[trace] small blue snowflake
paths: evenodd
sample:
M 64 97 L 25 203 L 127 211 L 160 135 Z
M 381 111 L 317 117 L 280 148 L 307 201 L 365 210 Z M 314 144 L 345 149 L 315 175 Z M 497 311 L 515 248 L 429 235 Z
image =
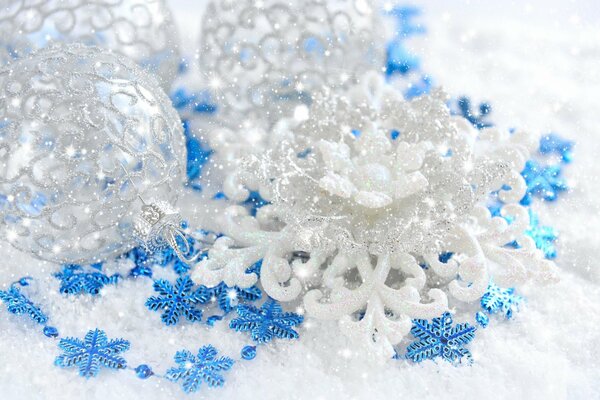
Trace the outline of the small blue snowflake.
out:
M 175 382 L 182 380 L 182 388 L 187 393 L 196 392 L 203 381 L 207 383 L 209 387 L 222 387 L 225 381 L 220 371 L 227 371 L 231 369 L 235 361 L 228 357 L 222 357 L 216 358 L 218 352 L 216 348 L 211 345 L 201 347 L 195 357 L 189 350 L 182 350 L 177 352 L 174 359 L 178 366 L 168 369 L 165 376 L 168 379 Z
M 472 125 L 478 129 L 482 129 L 487 128 L 493 126 L 492 122 L 487 121 L 487 118 L 491 112 L 492 109 L 490 104 L 485 102 L 480 103 L 478 112 L 472 111 L 471 100 L 467 97 L 462 97 L 457 100 L 458 111 L 457 114 L 460 115 L 469 121 Z
M 264 200 L 261 196 L 259 192 L 255 191 L 250 191 L 248 198 L 241 204 L 249 209 L 252 216 L 256 216 L 257 210 L 262 207 L 271 203 L 266 200 Z
M 527 185 L 527 191 L 520 203 L 524 205 L 530 205 L 533 196 L 539 197 L 546 201 L 553 201 L 557 199 L 559 193 L 568 190 L 568 186 L 561 176 L 561 165 L 542 166 L 536 161 L 532 160 L 528 160 L 524 169 L 521 173 Z
M 205 287 L 201 286 L 193 291 L 193 282 L 190 277 L 186 275 L 178 278 L 174 286 L 170 282 L 161 279 L 154 282 L 154 290 L 160 294 L 160 296 L 151 296 L 145 303 L 146 307 L 153 311 L 164 310 L 161 319 L 167 326 L 176 324 L 182 314 L 185 318 L 191 322 L 200 321 L 202 316 L 202 310 L 196 308 L 196 305 L 205 303 L 211 298 Z
M 570 163 L 573 159 L 573 155 L 572 151 L 575 142 L 564 139 L 558 135 L 554 133 L 550 133 L 543 136 L 540 140 L 539 148 L 539 152 L 544 155 L 553 154 L 557 154 L 561 156 L 561 160 L 566 163 Z
M 211 300 L 216 301 L 220 308 L 224 313 L 228 313 L 233 309 L 241 302 L 250 302 L 258 300 L 262 297 L 262 292 L 258 287 L 254 286 L 247 288 L 239 288 L 238 286 L 230 287 L 223 282 L 220 283 L 220 284 L 212 288 L 206 288 L 210 296 Z
M 515 288 L 509 288 L 505 289 L 496 285 L 491 281 L 480 301 L 481 306 L 483 310 L 490 314 L 500 313 L 503 314 L 506 319 L 511 319 L 513 315 L 514 311 L 518 311 L 519 304 L 523 301 L 522 297 L 515 294 Z
M 64 368 L 75 366 L 79 366 L 79 375 L 86 378 L 93 377 L 97 375 L 101 367 L 116 369 L 122 369 L 126 368 L 126 360 L 118 355 L 129 349 L 130 345 L 129 341 L 122 339 L 115 339 L 108 341 L 107 337 L 104 331 L 97 329 L 88 331 L 83 341 L 77 338 L 62 338 L 57 346 L 65 352 L 56 358 L 55 363 L 58 366 Z
M 212 101 L 210 92 L 204 91 L 193 93 L 189 93 L 183 88 L 178 88 L 171 96 L 171 98 L 174 108 L 180 111 L 188 109 L 195 113 L 208 114 L 214 114 L 217 110 L 217 105 Z
M 82 272 L 83 268 L 78 265 L 72 265 L 64 265 L 61 272 L 54 274 L 55 277 L 61 280 L 60 293 L 67 294 L 73 294 L 86 293 L 92 295 L 97 295 L 104 286 L 110 284 L 115 284 L 121 276 L 118 274 L 114 274 L 110 277 L 100 272 Z M 91 267 L 98 269 L 98 265 L 94 265 Z
M 413 98 L 430 93 L 433 83 L 431 77 L 427 75 L 423 75 L 417 82 L 412 82 L 409 88 L 405 91 L 404 96 L 407 100 L 413 99 Z
M 554 228 L 550 226 L 540 226 L 538 216 L 530 210 L 529 212 L 530 218 L 530 227 L 524 232 L 533 239 L 537 248 L 541 250 L 547 259 L 553 259 L 557 257 L 557 252 L 554 243 L 558 239 L 558 234 Z
M 128 252 L 121 256 L 134 262 L 135 267 L 130 270 L 129 275 L 132 277 L 144 276 L 145 277 L 152 277 L 153 273 L 151 266 L 153 263 L 153 259 L 143 247 L 139 246 L 134 248 Z
M 208 148 L 190 132 L 189 121 L 184 120 L 183 123 L 186 140 L 187 158 L 187 177 L 190 182 L 196 180 L 201 176 L 203 168 L 207 164 L 210 157 L 214 151 Z M 201 186 L 197 185 L 191 187 L 201 191 Z
M 486 328 L 489 324 L 489 318 L 485 313 L 478 311 L 475 315 L 475 319 L 478 324 L 483 328 Z
M 5 291 L 0 290 L 0 301 L 6 304 L 9 312 L 16 315 L 27 315 L 34 321 L 43 325 L 48 321 L 48 317 L 43 313 L 39 307 L 32 302 L 13 284 Z
M 440 357 L 445 360 L 454 364 L 461 363 L 464 356 L 471 364 L 472 358 L 470 351 L 464 347 L 475 338 L 476 328 L 467 323 L 459 324 L 452 326 L 453 321 L 450 313 L 446 312 L 440 318 L 433 318 L 432 322 L 422 319 L 417 319 L 413 321 L 413 326 L 410 333 L 419 340 L 412 343 L 407 347 L 406 358 L 410 359 L 414 362 L 420 362 L 426 359 L 433 359 Z
M 266 343 L 270 341 L 275 337 L 289 339 L 294 339 L 299 337 L 298 333 L 291 328 L 303 322 L 303 317 L 294 313 L 283 312 L 282 307 L 274 300 L 270 298 L 259 308 L 249 305 L 239 305 L 236 309 L 239 317 L 230 321 L 230 328 L 240 332 L 245 331 L 250 331 L 252 339 L 259 343 Z
M 387 44 L 386 53 L 386 76 L 390 77 L 395 74 L 405 75 L 412 71 L 420 68 L 420 61 L 418 57 L 414 55 L 406 48 L 405 43 L 406 38 L 424 33 L 425 29 L 422 25 L 413 23 L 414 17 L 419 15 L 421 12 L 418 8 L 409 6 L 394 7 L 388 14 L 392 16 L 396 19 L 396 26 L 395 37 Z

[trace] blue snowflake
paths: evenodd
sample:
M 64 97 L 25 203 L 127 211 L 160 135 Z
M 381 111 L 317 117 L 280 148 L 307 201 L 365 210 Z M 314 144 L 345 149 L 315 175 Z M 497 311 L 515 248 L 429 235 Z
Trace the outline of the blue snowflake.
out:
M 537 161 L 532 160 L 528 160 L 521 174 L 525 180 L 527 187 L 527 192 L 521 201 L 523 205 L 530 205 L 534 195 L 548 201 L 553 201 L 557 199 L 559 193 L 569 190 L 569 187 L 561 175 L 562 169 L 560 165 L 541 166 Z
M 126 360 L 118 355 L 129 349 L 130 344 L 127 340 L 121 339 L 115 339 L 108 341 L 107 337 L 104 331 L 97 329 L 88 331 L 83 341 L 77 338 L 62 338 L 57 346 L 65 352 L 56 358 L 55 363 L 58 366 L 64 368 L 75 366 L 79 366 L 79 375 L 86 378 L 93 377 L 97 375 L 101 367 L 116 369 L 122 369 L 126 368 Z
M 135 266 L 129 273 L 130 276 L 143 276 L 152 277 L 153 273 L 152 267 L 157 265 L 163 267 L 172 266 L 173 270 L 179 275 L 185 274 L 190 270 L 190 266 L 186 263 L 180 260 L 173 249 L 169 247 L 150 253 L 146 251 L 143 247 L 136 247 L 123 256 L 133 261 Z M 198 241 L 192 236 L 186 234 L 186 239 L 188 243 L 188 251 L 183 254 L 189 258 L 198 250 L 197 245 Z M 199 231 L 206 236 L 211 235 L 215 238 L 221 236 L 209 231 Z M 182 237 L 177 237 L 176 240 L 181 249 L 185 248 Z M 185 223 L 181 228 L 185 229 Z
M 530 219 L 530 227 L 524 232 L 533 239 L 537 248 L 541 250 L 547 259 L 553 259 L 557 257 L 557 252 L 554 243 L 558 239 L 558 234 L 554 228 L 550 226 L 540 226 L 538 215 L 531 211 L 529 211 Z
M 212 114 L 217 111 L 217 105 L 213 102 L 209 91 L 204 91 L 193 93 L 189 93 L 183 88 L 178 88 L 171 96 L 171 98 L 174 108 L 180 111 L 186 110 L 190 110 L 195 113 Z
M 32 302 L 13 284 L 5 291 L 0 290 L 0 301 L 6 304 L 9 312 L 16 315 L 27 315 L 34 321 L 43 325 L 48 321 L 48 317 L 43 313 L 39 307 Z
M 201 286 L 193 291 L 193 282 L 188 275 L 179 277 L 176 281 L 174 287 L 170 282 L 161 279 L 154 282 L 154 290 L 160 294 L 160 296 L 151 296 L 145 303 L 146 307 L 153 311 L 164 310 L 161 319 L 167 326 L 176 324 L 182 314 L 185 318 L 191 322 L 200 321 L 202 316 L 202 310 L 196 308 L 196 305 L 205 303 L 211 298 L 205 287 Z
M 207 164 L 210 157 L 214 151 L 206 147 L 195 136 L 191 134 L 189 126 L 189 121 L 184 120 L 183 123 L 186 140 L 187 158 L 187 168 L 186 170 L 188 181 L 192 182 L 200 178 L 203 168 Z M 201 190 L 201 185 L 197 184 L 192 184 L 192 189 Z
M 486 102 L 480 103 L 478 112 L 472 111 L 471 100 L 467 97 L 462 96 L 458 99 L 456 104 L 458 108 L 456 114 L 460 115 L 466 119 L 475 127 L 478 129 L 488 128 L 494 125 L 491 122 L 487 121 L 487 118 L 491 112 L 492 109 L 490 104 Z
M 440 357 L 445 360 L 454 364 L 461 363 L 464 356 L 470 364 L 472 360 L 470 351 L 464 347 L 475 338 L 476 328 L 467 323 L 459 324 L 452 326 L 453 321 L 450 313 L 446 312 L 441 317 L 433 318 L 432 322 L 422 319 L 417 319 L 413 321 L 413 326 L 410 333 L 418 340 L 410 344 L 407 348 L 406 357 L 410 359 L 414 362 L 420 362 L 426 359 L 433 359 Z
M 207 383 L 209 387 L 222 387 L 225 381 L 220 371 L 227 371 L 231 369 L 235 361 L 228 357 L 216 357 L 218 352 L 216 348 L 211 345 L 201 347 L 195 357 L 190 351 L 182 350 L 177 352 L 174 359 L 178 366 L 168 369 L 165 376 L 168 379 L 175 382 L 182 380 L 182 388 L 187 393 L 196 392 L 203 381 Z
M 262 292 L 258 287 L 254 286 L 247 288 L 239 288 L 238 286 L 230 287 L 223 282 L 220 283 L 220 284 L 212 288 L 207 288 L 207 290 L 210 295 L 211 300 L 216 301 L 220 308 L 224 313 L 228 313 L 237 306 L 239 302 L 250 302 L 258 300 L 262 297 Z
M 241 205 L 248 207 L 252 216 L 256 216 L 257 210 L 262 207 L 271 203 L 264 199 L 260 195 L 258 191 L 251 191 L 248 197 Z
M 230 328 L 240 332 L 245 331 L 250 331 L 252 339 L 259 343 L 266 343 L 270 341 L 275 337 L 289 339 L 294 339 L 299 337 L 298 333 L 291 328 L 303 322 L 303 317 L 294 313 L 283 312 L 282 307 L 274 300 L 270 298 L 259 308 L 249 305 L 239 305 L 236 309 L 239 317 L 230 321 Z
M 475 319 L 478 324 L 483 328 L 486 328 L 489 324 L 489 318 L 485 313 L 478 311 L 475 315 Z
M 550 133 L 543 136 L 540 140 L 539 148 L 539 152 L 544 155 L 553 154 L 557 154 L 561 156 L 561 160 L 566 163 L 570 163 L 573 159 L 573 155 L 572 151 L 575 142 L 564 139 L 558 135 L 554 133 Z
M 423 75 L 417 82 L 412 82 L 409 88 L 405 91 L 404 96 L 407 100 L 409 100 L 422 95 L 430 93 L 433 83 L 431 77 L 427 75 Z
M 396 26 L 395 37 L 387 44 L 386 51 L 386 76 L 390 77 L 395 74 L 407 75 L 410 71 L 419 69 L 420 65 L 420 60 L 407 49 L 404 42 L 408 37 L 424 33 L 425 29 L 422 25 L 413 23 L 414 17 L 420 15 L 420 9 L 410 6 L 394 7 L 388 14 L 396 18 Z
M 502 313 L 506 319 L 511 319 L 515 310 L 518 311 L 519 304 L 523 301 L 522 297 L 515 294 L 515 288 L 509 288 L 505 289 L 496 285 L 491 281 L 486 291 L 480 300 L 481 308 L 489 314 Z
M 110 277 L 100 272 L 82 272 L 83 268 L 78 265 L 63 265 L 63 270 L 60 272 L 53 275 L 61 280 L 60 293 L 67 294 L 73 294 L 86 293 L 92 295 L 97 295 L 104 286 L 110 284 L 115 284 L 121 276 L 118 274 L 114 274 Z M 92 268 L 99 269 L 98 264 L 92 266 Z
M 140 246 L 134 248 L 121 257 L 129 259 L 136 265 L 129 271 L 129 276 L 135 277 L 142 276 L 148 277 L 152 278 L 153 272 L 151 266 L 154 261 L 153 259 L 144 248 Z

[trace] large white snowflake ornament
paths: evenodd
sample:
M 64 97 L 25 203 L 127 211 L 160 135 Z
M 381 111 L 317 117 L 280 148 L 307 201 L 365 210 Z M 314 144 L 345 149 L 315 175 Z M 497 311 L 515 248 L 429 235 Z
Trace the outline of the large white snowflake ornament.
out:
M 281 121 L 271 133 L 271 145 L 259 156 L 252 156 L 240 165 L 228 188 L 243 198 L 248 188 L 257 189 L 271 204 L 260 208 L 252 218 L 243 207 L 233 206 L 218 218 L 224 236 L 217 241 L 208 258 L 197 265 L 193 276 L 197 281 L 210 286 L 220 282 L 245 287 L 255 284 L 258 276 L 245 272 L 249 266 L 262 258 L 260 282 L 268 295 L 280 301 L 289 301 L 302 297 L 308 316 L 340 320 L 344 331 L 365 341 L 372 352 L 388 357 L 393 353 L 393 346 L 409 332 L 412 318 L 435 318 L 448 309 L 448 295 L 464 303 L 478 300 L 487 288 L 490 277 L 503 284 L 514 284 L 529 279 L 544 281 L 553 279 L 553 264 L 545 260 L 525 234 L 528 224 L 528 212 L 518 204 L 526 189 L 520 174 L 533 144 L 522 131 L 511 134 L 489 129 L 477 133 L 465 119 L 449 115 L 445 95 L 441 90 L 407 103 L 375 73 L 369 73 L 356 85 L 343 94 L 324 92 L 311 105 L 308 117 Z M 489 194 L 496 191 L 505 205 L 503 212 L 512 218 L 492 217 L 484 205 Z M 441 262 L 439 255 L 453 253 L 449 260 Z M 520 247 L 506 245 L 516 241 Z

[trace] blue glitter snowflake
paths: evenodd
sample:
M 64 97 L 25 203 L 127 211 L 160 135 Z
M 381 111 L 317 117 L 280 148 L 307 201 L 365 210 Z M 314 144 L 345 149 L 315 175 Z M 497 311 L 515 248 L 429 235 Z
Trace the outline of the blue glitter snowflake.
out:
M 189 110 L 195 113 L 206 114 L 214 114 L 217 110 L 217 105 L 213 102 L 209 91 L 194 92 L 190 93 L 183 88 L 178 88 L 171 96 L 171 98 L 174 108 L 180 111 Z
M 133 261 L 135 266 L 129 271 L 129 276 L 134 277 L 142 276 L 147 277 L 152 277 L 153 273 L 151 266 L 154 262 L 154 260 L 143 247 L 136 247 L 131 250 L 123 255 L 122 257 Z
M 407 100 L 413 99 L 413 98 L 430 93 L 433 83 L 431 77 L 427 75 L 423 75 L 418 81 L 412 82 L 409 88 L 405 91 L 404 96 Z
M 191 322 L 200 321 L 202 316 L 202 310 L 196 308 L 196 305 L 205 303 L 209 300 L 210 296 L 205 287 L 201 286 L 193 291 L 193 282 L 189 276 L 181 276 L 176 281 L 174 287 L 170 282 L 161 279 L 154 282 L 154 290 L 160 294 L 160 296 L 151 296 L 145 303 L 146 307 L 153 311 L 164 310 L 161 319 L 167 325 L 173 325 L 177 323 L 182 315 Z
M 257 210 L 262 207 L 271 203 L 264 199 L 263 199 L 257 191 L 251 191 L 248 198 L 241 204 L 249 208 L 251 216 L 256 216 Z
M 489 318 L 485 313 L 478 311 L 475 315 L 475 319 L 478 324 L 483 328 L 486 328 L 489 324 Z
M 28 315 L 31 320 L 43 325 L 48 321 L 48 317 L 44 314 L 40 308 L 32 302 L 13 284 L 5 291 L 0 290 L 0 301 L 6 304 L 9 312 L 16 315 Z
M 54 274 L 55 277 L 61 280 L 60 293 L 67 294 L 73 294 L 86 293 L 92 295 L 97 295 L 104 286 L 110 284 L 115 284 L 121 276 L 118 274 L 113 274 L 112 276 L 108 276 L 99 271 L 97 272 L 82 272 L 83 268 L 78 265 L 64 265 L 61 272 Z M 98 269 L 98 265 L 93 266 Z
M 523 301 L 522 297 L 515 294 L 515 288 L 509 288 L 505 289 L 496 285 L 491 281 L 486 291 L 480 300 L 481 308 L 489 314 L 501 313 L 507 319 L 511 319 L 513 315 L 514 311 L 518 311 L 519 304 Z
M 476 112 L 472 110 L 471 100 L 467 97 L 462 97 L 457 100 L 457 108 L 458 106 L 457 114 L 460 115 L 469 121 L 472 125 L 478 129 L 482 129 L 493 126 L 492 122 L 486 121 L 492 109 L 490 104 L 485 102 L 480 103 L 478 111 Z
M 404 42 L 408 37 L 424 33 L 425 29 L 422 25 L 413 23 L 414 17 L 419 15 L 421 12 L 418 8 L 409 6 L 394 7 L 393 9 L 387 13 L 396 19 L 396 26 L 395 37 L 387 44 L 386 51 L 386 76 L 390 77 L 395 74 L 407 75 L 410 71 L 419 69 L 420 65 L 420 60 L 407 49 Z
M 189 121 L 185 120 L 183 122 L 184 131 L 186 139 L 187 159 L 187 167 L 186 171 L 188 180 L 191 182 L 198 179 L 201 175 L 204 167 L 208 162 L 209 158 L 213 154 L 213 150 L 206 147 L 195 137 L 191 133 L 189 125 Z M 201 190 L 201 186 L 197 183 L 192 185 L 192 189 Z
M 568 186 L 561 175 L 561 165 L 542 166 L 536 160 L 528 160 L 524 169 L 521 173 L 527 185 L 527 193 L 521 201 L 522 205 L 530 205 L 534 196 L 541 198 L 546 201 L 555 201 L 560 193 L 568 190 Z
M 562 161 L 566 163 L 570 163 L 573 159 L 573 152 L 574 142 L 564 139 L 558 135 L 554 133 L 550 133 L 543 136 L 540 140 L 539 148 L 539 152 L 544 155 L 555 154 L 560 155 Z
M 207 288 L 207 290 L 210 295 L 211 300 L 216 301 L 219 307 L 224 313 L 228 313 L 233 309 L 241 302 L 250 302 L 258 300 L 262 297 L 262 292 L 258 287 L 254 286 L 247 288 L 239 288 L 238 286 L 230 287 L 223 282 L 220 283 L 220 284 L 212 288 Z
M 221 357 L 217 358 L 218 349 L 211 345 L 201 347 L 195 357 L 190 351 L 182 350 L 177 352 L 174 359 L 178 366 L 168 369 L 165 376 L 168 379 L 175 382 L 182 381 L 182 388 L 187 393 L 196 392 L 200 387 L 203 381 L 207 383 L 209 387 L 218 387 L 223 386 L 225 380 L 220 372 L 230 370 L 235 361 L 228 357 Z
M 547 259 L 553 259 L 557 257 L 557 252 L 554 243 L 558 239 L 558 234 L 554 228 L 550 226 L 540 226 L 538 215 L 531 211 L 529 211 L 530 219 L 530 227 L 524 232 L 533 239 L 537 248 L 541 250 Z
M 97 375 L 101 367 L 116 369 L 122 369 L 126 368 L 126 360 L 118 355 L 129 349 L 130 344 L 127 340 L 121 339 L 115 339 L 108 341 L 107 337 L 104 331 L 97 329 L 88 331 L 83 341 L 77 338 L 62 338 L 57 346 L 65 352 L 55 359 L 55 364 L 60 367 L 65 368 L 75 366 L 79 366 L 79 375 L 86 378 L 93 377 Z
M 239 305 L 236 309 L 239 317 L 230 321 L 230 328 L 240 332 L 246 331 L 250 331 L 252 339 L 259 343 L 266 343 L 270 341 L 275 337 L 289 339 L 294 339 L 299 337 L 298 333 L 291 328 L 303 322 L 303 317 L 294 313 L 283 312 L 282 307 L 274 300 L 270 298 L 259 308 L 249 305 Z
M 446 361 L 456 364 L 462 362 L 463 356 L 470 364 L 472 361 L 471 352 L 464 347 L 474 339 L 476 328 L 466 323 L 453 325 L 451 314 L 447 312 L 438 318 L 433 318 L 432 322 L 422 319 L 417 319 L 413 321 L 413 326 L 410 333 L 419 340 L 412 343 L 407 347 L 406 358 L 410 359 L 414 362 L 420 362 L 426 359 L 433 359 L 440 357 Z

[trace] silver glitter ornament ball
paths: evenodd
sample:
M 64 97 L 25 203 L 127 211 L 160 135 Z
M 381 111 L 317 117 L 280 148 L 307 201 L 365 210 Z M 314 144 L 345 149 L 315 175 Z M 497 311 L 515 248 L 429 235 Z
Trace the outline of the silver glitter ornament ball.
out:
M 160 88 L 156 79 L 131 61 L 100 49 L 75 44 L 49 47 L 12 63 L 0 70 L 0 235 L 16 247 L 42 259 L 65 263 L 91 263 L 127 250 L 134 244 L 133 223 L 145 202 L 162 201 L 175 204 L 185 176 L 186 148 L 181 122 L 169 99 Z
M 213 0 L 208 3 L 203 20 L 200 41 L 200 67 L 208 75 L 209 83 L 224 106 L 236 111 L 258 110 L 276 120 L 290 105 L 310 102 L 313 92 L 323 86 L 334 88 L 343 87 L 354 83 L 365 71 L 383 66 L 383 50 L 378 43 L 385 43 L 377 38 L 379 33 L 377 11 L 368 0 L 247 0 Z
M 176 76 L 179 60 L 177 31 L 170 12 L 163 0 L 2 0 L 0 11 L 0 65 L 57 42 L 70 43 L 79 43 L 98 46 L 128 57 L 136 62 L 145 69 L 157 75 L 163 88 L 168 89 Z

